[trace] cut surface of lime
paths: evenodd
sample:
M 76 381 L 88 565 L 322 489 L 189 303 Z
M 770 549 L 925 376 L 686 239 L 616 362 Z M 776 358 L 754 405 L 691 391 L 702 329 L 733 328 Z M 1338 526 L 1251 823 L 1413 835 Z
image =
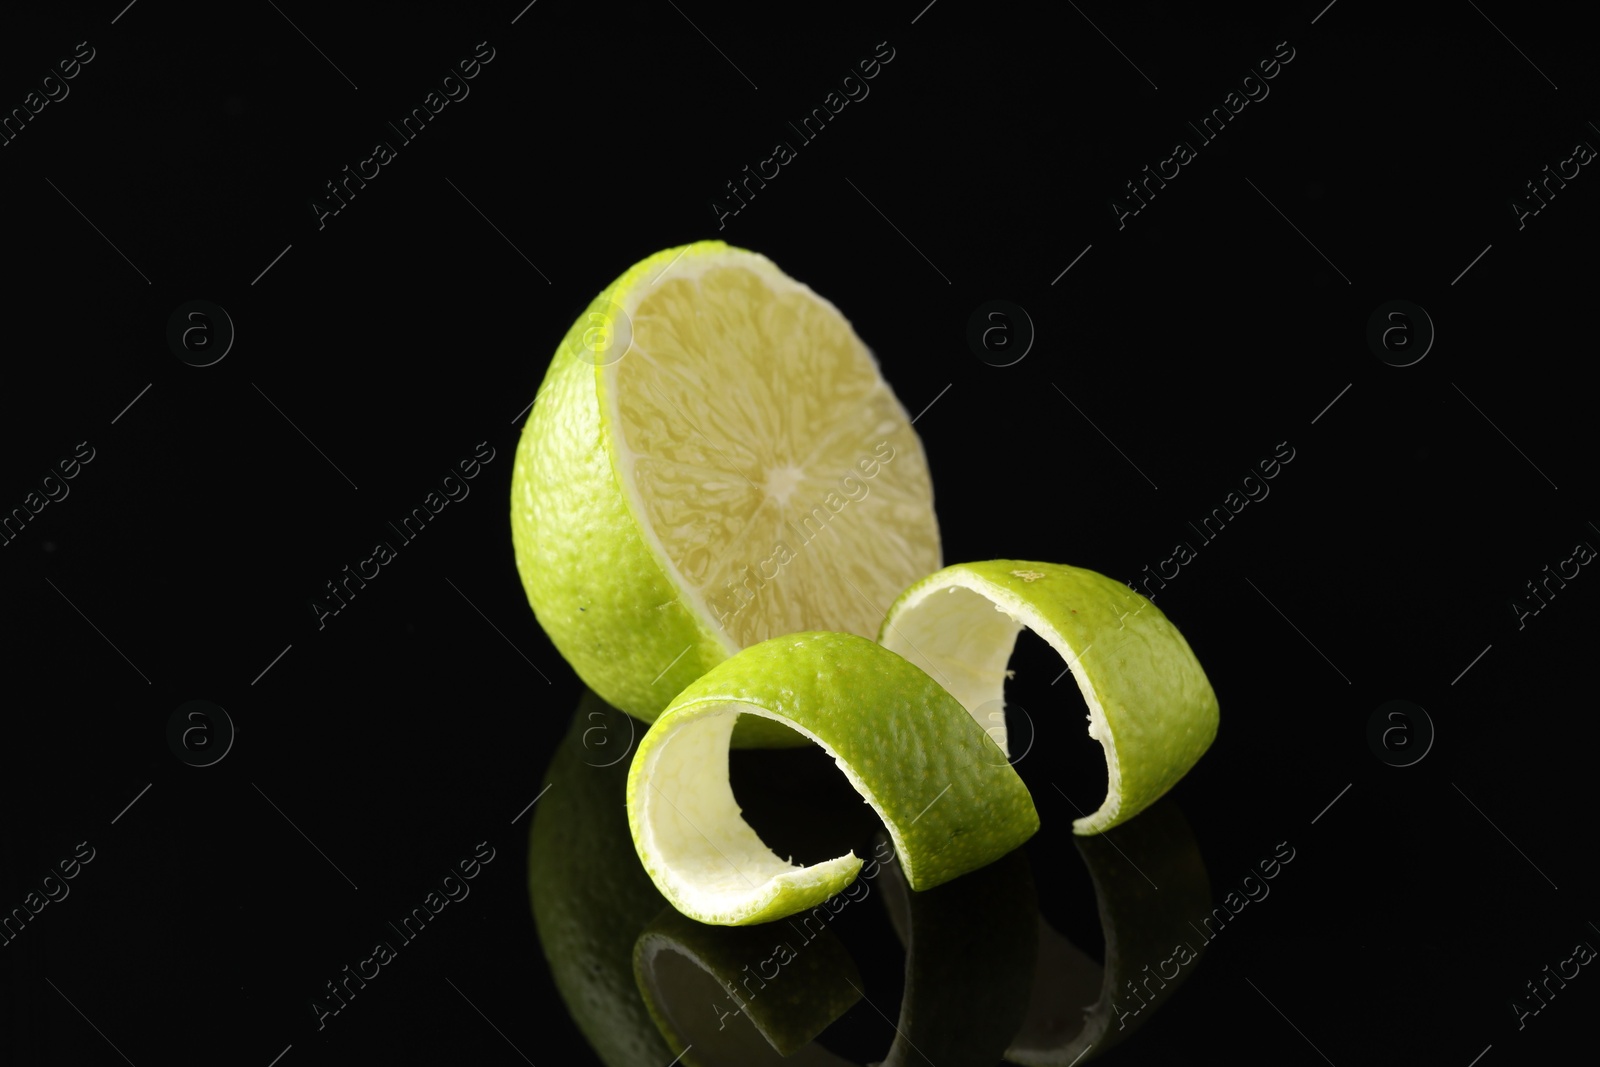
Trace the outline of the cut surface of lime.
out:
M 713 925 L 742 925 L 776 920 L 819 904 L 850 884 L 863 862 L 852 853 L 806 867 L 777 856 L 742 818 L 728 778 L 728 747 L 736 721 L 747 715 L 767 719 L 822 747 L 883 822 L 907 880 L 915 890 L 931 888 L 992 862 L 1021 844 L 1038 829 L 1038 816 L 1027 789 L 1008 762 L 992 760 L 993 744 L 975 720 L 926 673 L 876 643 L 853 635 L 810 631 L 776 638 L 745 649 L 694 682 L 658 718 L 641 742 L 630 768 L 627 796 L 629 821 L 638 855 L 657 888 L 683 915 Z
M 1000 707 L 1007 668 L 1019 631 L 1025 626 L 1049 643 L 1070 669 L 1088 706 L 1088 734 L 1103 746 L 1108 767 L 1108 793 L 1099 810 L 1074 820 L 1075 833 L 1099 833 L 1133 817 L 1175 785 L 1209 747 L 1218 727 L 1218 700 L 1185 637 L 1153 603 L 1127 586 L 1094 571 L 1053 563 L 1000 560 L 952 565 L 911 586 L 890 609 L 881 629 L 880 642 L 932 675 L 979 721 L 980 709 Z M 1004 725 L 985 724 L 991 742 L 1008 752 Z
M 632 267 L 594 300 L 560 344 L 524 428 L 512 475 L 512 530 L 516 560 L 530 604 L 551 640 L 584 681 L 609 702 L 650 722 L 684 686 L 743 647 L 790 632 L 825 629 L 873 637 L 887 607 L 906 584 L 940 566 L 940 545 L 925 454 L 906 412 L 882 376 L 876 360 L 836 307 L 762 256 L 713 240 L 657 253 Z M 787 735 L 766 728 L 764 737 L 787 744 Z

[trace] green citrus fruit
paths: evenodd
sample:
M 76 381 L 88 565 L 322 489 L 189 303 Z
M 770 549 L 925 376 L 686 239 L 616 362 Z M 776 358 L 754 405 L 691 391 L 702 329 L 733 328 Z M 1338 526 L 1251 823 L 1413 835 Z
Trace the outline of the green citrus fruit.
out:
M 683 915 L 712 925 L 743 925 L 774 920 L 814 907 L 853 881 L 862 863 L 853 852 L 818 864 L 800 867 L 777 856 L 742 818 L 728 779 L 728 747 L 736 722 L 745 716 L 767 720 L 822 747 L 884 823 L 907 881 L 917 891 L 934 887 L 998 859 L 1036 832 L 1039 818 L 1027 789 L 1008 762 L 992 759 L 993 744 L 971 715 L 922 670 L 873 642 L 853 635 L 817 632 L 786 635 L 746 648 L 689 685 L 655 721 L 634 755 L 627 791 L 629 821 L 638 855 L 658 889 Z
M 526 594 L 546 634 L 582 679 L 608 702 L 648 722 L 685 686 L 740 649 L 774 636 L 818 628 L 875 637 L 885 609 L 908 583 L 940 566 L 940 549 L 929 475 L 921 443 L 872 354 L 835 307 L 762 256 L 713 240 L 660 252 L 635 265 L 597 296 L 562 340 L 539 391 L 517 449 L 511 495 L 513 546 Z M 746 724 L 739 743 L 793 743 L 792 734 Z
M 952 565 L 910 586 L 891 608 L 881 628 L 880 641 L 937 679 L 977 720 L 981 709 L 1000 706 L 1008 663 L 1019 631 L 1025 626 L 1049 643 L 1070 669 L 1088 706 L 1088 734 L 1104 747 L 1108 769 L 1108 795 L 1098 810 L 1074 821 L 1075 833 L 1099 833 L 1132 818 L 1174 786 L 1210 746 L 1218 727 L 1218 700 L 1186 639 L 1153 603 L 1127 586 L 1090 570 L 1050 563 L 998 560 Z M 985 724 L 994 743 L 1007 752 L 1004 725 Z

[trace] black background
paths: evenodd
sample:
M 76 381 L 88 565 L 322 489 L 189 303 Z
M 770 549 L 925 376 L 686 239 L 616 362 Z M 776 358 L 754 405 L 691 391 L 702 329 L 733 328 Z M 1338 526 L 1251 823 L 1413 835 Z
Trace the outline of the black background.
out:
M 115 2 L 0 16 L 0 107 L 11 109 L 84 39 L 95 57 L 0 153 L 6 267 L 1 506 L 9 514 L 83 440 L 95 458 L 0 554 L 7 765 L 0 906 L 8 911 L 81 840 L 96 859 L 1 952 L 9 1063 L 595 1062 L 562 1007 L 528 913 L 526 812 L 582 691 L 528 609 L 512 558 L 506 502 L 519 427 L 557 342 L 590 297 L 647 254 L 709 236 L 761 252 L 837 304 L 871 347 L 922 436 L 934 475 L 946 562 L 1002 557 L 1067 562 L 1131 582 L 1186 540 L 1200 551 L 1155 598 L 1205 664 L 1223 709 L 1216 744 L 1171 795 L 1193 828 L 1218 898 L 1285 840 L 1298 854 L 1266 900 L 1246 909 L 1162 1012 L 1106 1063 L 1541 1063 L 1581 1033 L 1600 996 L 1587 969 L 1520 1030 L 1510 1001 L 1580 941 L 1600 942 L 1592 822 L 1594 596 L 1589 567 L 1520 625 L 1512 598 L 1599 532 L 1590 438 L 1595 178 L 1587 166 L 1520 229 L 1510 202 L 1583 140 L 1600 145 L 1591 49 L 1570 11 L 1493 5 L 1215 5 L 829 4 L 575 3 L 192 6 Z M 1045 824 L 1028 849 L 1046 915 L 1094 947 L 1094 897 L 1070 843 L 1072 803 L 1092 811 L 1105 778 L 1076 694 L 1048 686 L 1059 665 L 1025 634 L 1013 694 L 1039 732 L 1020 764 Z M 307 1001 L 480 840 L 496 850 L 471 894 L 320 1032 Z M 322 630 L 308 602 L 481 441 L 495 452 L 471 490 Z M 459 100 L 321 228 L 309 203 L 481 40 L 495 53 Z M 720 230 L 711 203 L 882 41 L 895 50 L 869 88 Z M 1294 58 L 1194 161 L 1121 225 L 1110 203 L 1283 40 Z M 175 759 L 164 731 L 174 708 L 196 698 L 222 705 L 238 731 L 225 760 L 201 769 Z M 1437 734 L 1421 763 L 1387 767 L 1367 744 L 1368 716 L 1392 698 L 1425 707 Z M 237 336 L 220 363 L 194 368 L 167 346 L 168 316 L 196 298 L 225 307 Z M 1397 368 L 1367 344 L 1368 317 L 1392 299 L 1424 307 L 1438 335 L 1422 361 Z M 1025 308 L 1034 338 L 1020 362 L 997 368 L 968 346 L 969 317 L 991 299 Z M 1189 530 L 1284 441 L 1295 457 L 1212 544 Z M 899 950 L 881 917 L 851 945 L 891 1017 Z M 890 1025 L 863 1002 L 840 1025 L 849 1042 L 887 1049 Z

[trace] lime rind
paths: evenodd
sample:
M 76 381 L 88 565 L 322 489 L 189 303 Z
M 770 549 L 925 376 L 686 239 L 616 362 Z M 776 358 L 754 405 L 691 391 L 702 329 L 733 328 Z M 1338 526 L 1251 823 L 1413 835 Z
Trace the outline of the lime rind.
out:
M 1006 670 L 1018 634 L 1025 625 L 1059 654 L 1073 675 L 1088 708 L 1088 733 L 1105 749 L 1108 777 L 1108 794 L 1098 810 L 1073 821 L 1076 834 L 1098 834 L 1135 816 L 1173 787 L 1209 747 L 1218 727 L 1218 700 L 1195 655 L 1181 633 L 1151 601 L 1124 585 L 1094 571 L 1053 563 L 999 560 L 949 566 L 910 587 L 888 612 L 879 641 L 937 679 L 978 722 L 981 711 L 1002 700 Z M 1004 753 L 1009 752 L 1003 726 L 987 725 L 986 737 Z
M 851 884 L 862 864 L 853 853 L 805 867 L 778 858 L 742 818 L 727 775 L 728 740 L 739 716 L 756 716 L 777 722 L 823 748 L 883 822 L 910 885 L 922 891 L 990 863 L 1018 846 L 1038 829 L 1038 816 L 1026 787 L 1009 764 L 992 760 L 989 738 L 958 702 L 911 662 L 855 635 L 814 632 L 779 637 L 747 648 L 692 683 L 657 720 L 640 744 L 628 775 L 628 815 L 639 857 L 659 890 L 683 915 L 712 925 L 742 925 L 775 920 L 811 908 Z

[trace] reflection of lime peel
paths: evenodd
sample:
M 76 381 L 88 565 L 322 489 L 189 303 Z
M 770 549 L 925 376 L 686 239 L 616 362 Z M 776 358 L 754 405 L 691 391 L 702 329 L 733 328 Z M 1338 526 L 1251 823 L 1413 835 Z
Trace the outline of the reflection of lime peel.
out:
M 994 1065 L 1023 1024 L 1034 967 L 1038 904 L 1026 852 L 1020 848 L 982 869 L 930 892 L 908 892 L 904 879 L 885 865 L 884 900 L 894 930 L 906 951 L 903 998 L 893 1046 L 883 1060 L 884 1067 L 926 1063 Z
M 1082 838 L 1077 843 L 1093 882 L 1105 947 L 1103 968 L 1039 918 L 1039 959 L 1026 1021 L 1017 1032 L 1004 1058 L 1025 1067 L 1077 1067 L 1105 1054 L 1144 1024 L 1194 970 L 1189 964 L 1168 975 L 1160 965 L 1191 937 L 1190 916 L 1204 912 L 1211 900 L 1210 885 L 1197 843 L 1177 806 L 1170 799 L 1154 804 L 1143 817 L 1109 834 Z M 1117 1003 L 1124 998 L 1136 1007 Z
M 848 951 L 830 928 L 822 927 L 805 940 L 785 925 L 732 928 L 702 925 L 667 907 L 639 937 L 634 950 L 634 975 L 646 1006 L 668 1044 L 681 1054 L 692 1046 L 696 1051 L 692 1059 L 708 1063 L 771 1064 L 795 1055 L 858 1001 L 863 980 Z
M 728 743 L 740 715 L 757 716 L 793 730 L 822 747 L 884 823 L 908 881 L 918 890 L 931 888 L 991 862 L 1020 845 L 1038 829 L 1038 817 L 1026 787 L 1008 763 L 991 761 L 992 743 L 981 726 L 929 677 L 904 659 L 861 637 L 821 632 L 795 634 L 757 644 L 716 666 L 677 697 L 641 741 L 630 770 L 627 798 L 630 823 L 640 858 L 660 892 L 684 915 L 712 925 L 743 925 L 780 919 L 820 903 L 852 882 L 862 862 L 852 853 L 805 868 L 786 863 L 766 846 L 741 816 L 728 779 Z
M 1217 697 L 1184 637 L 1151 602 L 1126 586 L 1093 571 L 1058 564 L 1003 560 L 950 566 L 908 588 L 891 609 L 880 634 L 880 642 L 938 678 L 979 723 L 983 707 L 1002 698 L 1006 668 L 1021 628 L 1026 625 L 1055 649 L 1072 672 L 1088 707 L 1089 735 L 1102 745 L 1107 759 L 1108 793 L 1098 811 L 1073 821 L 1076 834 L 1096 834 L 1131 818 L 1169 790 L 1208 749 L 1218 725 Z M 1004 727 L 990 727 L 985 735 L 1009 754 Z

